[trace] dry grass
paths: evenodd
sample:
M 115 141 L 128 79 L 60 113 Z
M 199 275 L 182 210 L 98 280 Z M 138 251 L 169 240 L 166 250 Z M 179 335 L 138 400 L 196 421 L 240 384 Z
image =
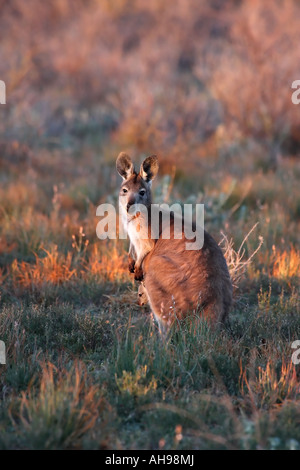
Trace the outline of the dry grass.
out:
M 263 237 L 259 235 L 259 241 L 257 246 L 251 254 L 246 257 L 246 244 L 248 239 L 255 229 L 258 224 L 255 224 L 247 234 L 244 238 L 237 252 L 234 248 L 234 243 L 232 239 L 228 240 L 227 236 L 222 232 L 222 238 L 219 244 L 223 249 L 225 258 L 228 266 L 232 282 L 234 287 L 237 288 L 241 280 L 246 273 L 252 263 L 253 259 L 260 249 L 263 243 Z
M 255 409 L 282 405 L 287 400 L 293 400 L 298 399 L 300 392 L 300 386 L 295 365 L 291 362 L 287 363 L 283 359 L 280 372 L 277 373 L 274 363 L 268 361 L 265 367 L 258 367 L 258 377 L 247 379 L 247 370 L 241 371 L 241 387 L 244 395 L 250 397 L 251 404 Z M 247 391 L 243 388 L 246 387 Z
M 87 371 L 83 363 L 76 362 L 70 371 L 59 369 L 50 363 L 42 365 L 40 387 L 38 394 L 34 393 L 31 389 L 21 394 L 19 412 L 14 411 L 15 416 L 11 419 L 16 426 L 16 419 L 20 420 L 30 447 L 36 449 L 56 449 L 68 447 L 75 447 L 79 438 L 93 429 L 101 413 L 108 407 L 102 396 L 98 386 L 89 384 Z
M 277 253 L 275 247 L 273 251 L 274 253 L 274 262 L 272 272 L 273 276 L 278 279 L 287 279 L 293 277 L 299 277 L 300 273 L 300 251 L 296 249 L 292 246 L 290 250 L 286 252 L 286 250 L 281 253 Z
M 29 288 L 33 286 L 36 288 L 40 288 L 44 284 L 49 283 L 55 285 L 60 284 L 63 282 L 67 282 L 76 275 L 76 270 L 71 268 L 72 260 L 72 253 L 69 252 L 66 257 L 58 253 L 56 244 L 49 250 L 51 251 L 44 250 L 46 255 L 42 259 L 36 255 L 36 263 L 33 264 L 24 262 L 23 261 L 19 263 L 15 260 L 11 266 L 13 282 L 17 285 L 21 285 L 25 288 Z
M 125 252 L 120 254 L 116 247 L 109 252 L 104 252 L 96 245 L 92 246 L 89 255 L 78 258 L 71 250 L 65 255 L 59 252 L 57 245 L 53 245 L 49 250 L 43 249 L 44 256 L 35 254 L 35 263 L 14 260 L 9 268 L 12 285 L 16 289 L 29 290 L 34 291 L 39 290 L 48 285 L 57 286 L 63 284 L 74 283 L 80 280 L 88 282 L 94 279 L 103 283 L 108 282 L 122 282 L 130 280 L 126 261 L 127 257 Z

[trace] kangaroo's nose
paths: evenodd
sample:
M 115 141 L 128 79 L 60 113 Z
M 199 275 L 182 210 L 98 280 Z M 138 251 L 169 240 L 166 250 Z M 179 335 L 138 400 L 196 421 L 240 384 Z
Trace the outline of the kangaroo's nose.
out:
M 130 199 L 129 199 L 126 207 L 127 211 L 128 212 L 131 206 L 135 204 L 136 200 L 135 201 L 135 196 L 131 196 Z

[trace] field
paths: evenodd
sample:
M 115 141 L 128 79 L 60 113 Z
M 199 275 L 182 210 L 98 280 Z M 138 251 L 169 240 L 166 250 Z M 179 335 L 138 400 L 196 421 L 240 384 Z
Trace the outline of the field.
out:
M 300 107 L 291 103 L 291 83 L 300 77 L 297 52 L 300 36 L 298 2 L 288 1 L 221 1 L 105 0 L 55 0 L 48 2 L 14 0 L 0 2 L 1 51 L 0 78 L 6 85 L 6 104 L 0 105 L 0 340 L 6 344 L 6 364 L 0 365 L 0 449 L 300 449 L 300 366 L 292 362 L 292 343 L 300 338 L 299 276 L 300 266 Z M 118 152 L 125 149 L 136 162 L 154 153 L 159 156 L 160 172 L 153 184 L 154 202 L 205 203 L 205 227 L 223 247 L 234 283 L 234 304 L 225 328 L 214 331 L 203 318 L 181 324 L 164 343 L 148 307 L 137 306 L 137 285 L 127 267 L 128 240 L 98 240 L 96 207 L 105 201 L 117 205 L 120 180 L 114 167 Z

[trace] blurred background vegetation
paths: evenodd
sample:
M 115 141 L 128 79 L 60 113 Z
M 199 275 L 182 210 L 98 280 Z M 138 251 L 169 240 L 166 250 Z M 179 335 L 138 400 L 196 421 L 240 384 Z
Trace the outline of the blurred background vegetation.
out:
M 298 26 L 299 6 L 297 2 L 283 0 L 262 2 L 233 0 L 204 2 L 177 0 L 171 5 L 161 0 L 147 2 L 140 0 L 74 0 L 54 0 L 50 3 L 14 1 L 0 1 L 1 51 L 0 76 L 7 86 L 7 104 L 1 107 L 0 137 L 2 250 L 20 258 L 27 246 L 35 252 L 47 238 L 61 245 L 67 234 L 69 245 L 83 223 L 89 239 L 95 238 L 95 222 L 92 218 L 96 205 L 103 201 L 116 200 L 118 180 L 114 170 L 115 157 L 120 150 L 125 150 L 138 160 L 151 153 L 160 154 L 160 176 L 166 175 L 157 189 L 158 196 L 202 202 L 203 196 L 207 205 L 207 223 L 223 213 L 221 223 L 226 219 L 225 211 L 247 221 L 251 211 L 258 209 L 258 217 L 272 224 L 271 246 L 283 239 L 285 247 L 297 237 L 300 212 L 300 196 L 298 186 L 300 137 L 299 108 L 291 103 L 291 84 L 300 74 L 297 50 L 300 34 Z M 289 235 L 283 233 L 288 224 Z

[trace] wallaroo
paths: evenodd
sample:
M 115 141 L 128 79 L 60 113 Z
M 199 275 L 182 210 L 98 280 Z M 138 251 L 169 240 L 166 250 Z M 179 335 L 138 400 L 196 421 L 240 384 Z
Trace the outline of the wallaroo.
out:
M 163 237 L 164 228 L 160 218 L 156 237 L 151 236 L 151 208 L 152 202 L 151 185 L 158 172 L 158 158 L 154 155 L 147 157 L 140 166 L 139 172 L 136 171 L 130 157 L 122 151 L 118 157 L 116 163 L 117 170 L 123 179 L 119 195 L 119 203 L 122 214 L 122 218 L 127 230 L 130 241 L 129 258 L 129 269 L 134 275 L 136 280 L 142 281 L 151 308 L 158 323 L 161 332 L 165 334 L 176 319 L 179 320 L 196 311 L 204 315 L 212 325 L 224 322 L 228 314 L 232 300 L 232 285 L 226 262 L 221 249 L 211 235 L 203 229 L 203 241 L 202 248 L 195 250 L 187 249 L 186 238 L 182 221 L 180 238 L 176 232 L 179 226 L 175 222 L 175 214 L 170 214 L 171 237 Z M 141 205 L 145 207 L 146 211 L 139 211 Z

